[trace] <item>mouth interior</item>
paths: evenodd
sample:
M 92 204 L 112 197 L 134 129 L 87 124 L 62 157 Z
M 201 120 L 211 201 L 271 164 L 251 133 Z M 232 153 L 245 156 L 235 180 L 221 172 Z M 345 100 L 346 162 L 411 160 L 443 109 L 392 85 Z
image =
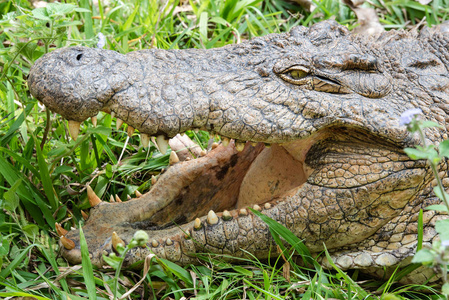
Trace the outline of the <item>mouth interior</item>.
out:
M 211 152 L 208 156 L 201 158 L 206 160 L 217 159 L 216 153 L 228 151 L 229 155 L 217 164 L 211 167 L 206 167 L 196 176 L 192 182 L 182 187 L 170 203 L 147 220 L 134 223 L 134 228 L 153 230 L 158 230 L 183 224 L 205 215 L 211 210 L 218 213 L 229 210 L 252 207 L 256 204 L 262 207 L 265 203 L 270 202 L 273 206 L 279 198 L 294 194 L 307 182 L 325 187 L 338 189 L 342 187 L 351 188 L 351 186 L 344 186 L 320 184 L 315 177 L 323 176 L 324 170 L 337 162 L 341 164 L 351 164 L 370 165 L 373 157 L 390 153 L 400 154 L 397 147 L 390 142 L 357 129 L 341 127 L 323 129 L 304 139 L 294 141 L 280 145 L 274 144 L 267 148 L 262 142 L 252 147 L 249 142 L 241 152 L 221 146 Z M 369 183 L 356 180 L 354 187 Z M 386 171 L 385 176 L 394 173 L 391 169 Z M 353 176 L 366 176 L 356 171 Z M 169 179 L 176 182 L 177 178 Z M 187 165 L 192 162 L 182 162 Z M 376 181 L 386 177 L 380 177 Z

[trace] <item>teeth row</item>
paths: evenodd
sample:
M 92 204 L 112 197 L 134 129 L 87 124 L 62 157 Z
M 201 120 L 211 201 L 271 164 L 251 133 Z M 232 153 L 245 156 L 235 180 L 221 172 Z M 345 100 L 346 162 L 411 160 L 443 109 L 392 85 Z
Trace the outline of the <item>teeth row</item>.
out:
M 103 202 L 96 194 L 90 186 L 87 186 L 87 194 L 89 202 L 92 208 L 98 205 Z M 115 197 L 111 194 L 109 201 L 111 203 L 121 203 L 122 201 L 120 197 L 116 194 Z M 137 198 L 133 198 L 129 195 L 127 195 L 127 200 L 132 200 L 140 198 L 143 195 L 137 190 L 136 189 L 135 194 Z M 87 219 L 87 215 L 85 212 L 81 211 L 82 215 L 85 220 Z M 157 179 L 153 176 L 155 180 L 153 184 L 153 177 L 152 180 L 153 185 L 155 183 Z
M 160 135 L 156 137 L 151 137 L 147 134 L 141 132 L 141 142 L 142 146 L 146 148 L 149 147 L 150 141 L 154 143 L 156 147 L 162 154 L 166 154 L 168 146 L 169 145 L 168 140 L 164 135 Z M 75 142 L 79 134 L 81 122 L 77 121 L 69 120 L 68 123 L 70 134 Z M 238 151 L 243 151 L 246 143 L 244 142 L 235 142 L 235 146 Z M 129 125 L 128 125 L 127 130 L 127 134 L 130 138 L 134 134 L 135 128 Z M 116 118 L 116 129 L 119 130 L 124 123 L 124 121 L 119 118 Z M 223 146 L 227 147 L 230 143 L 230 139 L 226 137 L 222 137 L 221 141 L 222 141 Z M 96 116 L 90 118 L 91 119 L 93 126 L 96 127 L 98 121 Z M 219 145 L 215 142 L 212 146 L 212 149 L 214 149 Z M 251 146 L 255 146 L 257 143 L 251 141 Z M 115 113 L 111 111 L 111 116 L 114 117 Z M 211 138 L 215 135 L 211 133 Z M 266 145 L 268 148 L 269 146 L 267 143 Z M 198 129 L 193 129 L 196 131 Z
M 56 230 L 61 242 L 64 247 L 68 250 L 75 248 L 75 243 L 71 240 L 65 236 L 68 232 L 59 223 L 55 223 Z M 111 240 L 113 248 L 116 252 L 119 244 L 123 247 L 127 244 L 120 238 L 116 232 L 113 232 Z M 216 213 L 212 210 L 210 210 L 207 216 L 206 221 L 208 225 L 215 225 L 219 223 L 219 218 Z M 232 220 L 233 218 L 230 212 L 225 209 L 222 214 L 222 220 L 226 222 Z M 203 224 L 199 218 L 195 218 L 194 223 L 193 230 L 197 231 L 203 228 Z M 248 210 L 243 208 L 239 210 L 238 215 L 241 216 L 248 216 Z M 168 237 L 165 241 L 165 245 L 170 246 L 175 243 Z M 151 246 L 155 248 L 159 246 L 159 242 L 153 239 L 151 242 Z M 252 209 L 260 211 L 262 210 L 259 205 L 255 204 Z M 190 232 L 187 230 L 184 235 L 184 238 L 189 239 L 190 237 Z M 270 203 L 265 203 L 264 206 L 265 209 L 269 209 L 272 207 Z M 119 199 L 116 194 L 116 200 Z M 92 190 L 91 194 L 92 193 L 96 196 Z M 111 198 L 112 201 L 112 195 Z

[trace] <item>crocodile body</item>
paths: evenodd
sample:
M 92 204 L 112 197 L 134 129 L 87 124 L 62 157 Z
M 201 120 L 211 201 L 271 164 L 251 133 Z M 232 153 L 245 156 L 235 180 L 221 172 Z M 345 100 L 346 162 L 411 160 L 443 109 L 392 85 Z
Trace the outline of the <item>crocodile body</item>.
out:
M 104 266 L 102 255 L 113 251 L 111 235 L 114 231 L 127 244 L 137 229 L 147 230 L 150 238 L 147 248 L 133 248 L 124 265 L 130 265 L 142 259 L 151 252 L 182 265 L 198 262 L 194 253 L 208 252 L 243 257 L 249 252 L 259 258 L 277 255 L 268 227 L 246 207 L 254 207 L 282 224 L 302 239 L 313 253 L 320 253 L 325 245 L 341 269 L 359 268 L 375 272 L 386 267 L 408 263 L 416 250 L 418 211 L 439 201 L 431 191 L 435 182 L 425 161 L 413 161 L 404 154 L 403 148 L 417 144 L 418 140 L 399 124 L 400 115 L 407 109 L 421 108 L 425 119 L 443 124 L 443 129 L 429 129 L 426 136 L 434 143 L 446 138 L 449 107 L 449 37 L 448 24 L 413 32 L 394 31 L 370 38 L 352 35 L 346 28 L 332 21 L 314 24 L 311 28 L 298 27 L 286 34 L 274 34 L 218 49 L 158 50 L 137 51 L 124 55 L 111 51 L 78 47 L 56 50 L 40 59 L 31 70 L 28 82 L 32 95 L 69 120 L 81 122 L 101 111 L 112 112 L 130 126 L 149 136 L 158 136 L 158 142 L 190 129 L 199 128 L 235 141 L 228 146 L 222 145 L 200 158 L 175 164 L 165 172 L 151 190 L 136 201 L 117 203 L 102 202 L 94 207 L 83 229 L 95 265 Z M 434 224 L 441 216 L 432 211 L 424 211 L 424 244 L 428 245 L 436 236 Z M 71 263 L 79 263 L 81 258 L 77 231 L 71 231 L 65 236 L 76 243 L 73 249 L 63 249 L 63 254 Z M 431 274 L 421 270 L 410 277 L 415 282 L 425 281 Z M 447 165 L 444 161 L 439 168 L 444 184 L 448 185 Z

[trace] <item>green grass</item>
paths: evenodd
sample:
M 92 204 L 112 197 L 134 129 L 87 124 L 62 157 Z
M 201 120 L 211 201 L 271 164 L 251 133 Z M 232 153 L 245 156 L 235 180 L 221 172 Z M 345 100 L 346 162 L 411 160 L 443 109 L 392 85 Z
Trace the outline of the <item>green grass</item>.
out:
M 219 47 L 270 33 L 285 32 L 298 25 L 309 26 L 324 19 L 333 18 L 352 29 L 356 24 L 356 16 L 348 7 L 337 1 L 326 0 L 317 2 L 318 8 L 312 15 L 293 3 L 278 0 L 264 1 L 260 0 L 188 1 L 188 10 L 180 10 L 179 1 L 168 0 L 163 6 L 163 1 L 99 1 L 98 6 L 91 7 L 90 0 L 66 1 L 71 5 L 59 6 L 55 5 L 33 11 L 28 1 L 0 1 L 1 20 L 0 25 L 0 65 L 2 69 L 0 89 L 0 239 L 0 298 L 26 296 L 42 299 L 108 299 L 114 289 L 115 271 L 98 272 L 86 263 L 81 266 L 69 266 L 57 254 L 57 238 L 54 222 L 61 222 L 68 228 L 82 222 L 81 210 L 89 208 L 84 186 L 90 184 L 102 199 L 118 194 L 122 200 L 137 190 L 145 193 L 151 185 L 151 176 L 159 174 L 168 164 L 168 155 L 162 155 L 153 147 L 146 152 L 139 148 L 140 141 L 136 132 L 128 141 L 125 127 L 115 131 L 115 121 L 109 114 L 99 114 L 98 127 L 93 127 L 90 121 L 83 122 L 80 138 L 75 142 L 69 138 L 66 121 L 59 116 L 49 112 L 30 96 L 26 83 L 26 76 L 33 62 L 52 48 L 76 45 L 96 46 L 96 35 L 101 32 L 107 37 L 106 48 L 125 52 L 154 47 L 165 49 L 202 48 Z M 191 266 L 185 269 L 162 260 L 151 262 L 144 282 L 131 294 L 130 299 L 148 299 L 194 297 L 198 299 L 300 299 L 324 299 L 328 298 L 356 299 L 404 297 L 412 299 L 421 298 L 424 294 L 408 288 L 378 290 L 385 283 L 372 281 L 361 283 L 357 271 L 349 275 L 339 270 L 325 271 L 312 261 L 309 268 L 298 266 L 290 256 L 295 251 L 305 254 L 294 237 L 272 224 L 274 235 L 292 241 L 292 249 L 284 249 L 284 256 L 270 262 L 261 262 L 254 258 L 242 261 L 239 265 L 224 262 L 218 257 L 206 257 L 204 266 Z M 370 3 L 376 8 L 381 24 L 388 29 L 409 28 L 424 18 L 431 24 L 437 24 L 449 18 L 449 1 L 432 1 L 427 7 L 415 1 L 374 1 Z M 122 295 L 141 279 L 141 272 L 123 271 L 119 279 L 118 295 Z M 188 132 L 190 136 L 204 147 L 209 139 L 208 132 Z

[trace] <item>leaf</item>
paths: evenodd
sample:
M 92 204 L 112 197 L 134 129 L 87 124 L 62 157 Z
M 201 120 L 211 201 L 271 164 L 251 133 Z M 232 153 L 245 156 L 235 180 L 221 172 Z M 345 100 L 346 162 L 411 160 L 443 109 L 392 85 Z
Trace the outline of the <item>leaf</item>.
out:
M 170 261 L 160 258 L 156 260 L 161 264 L 165 266 L 167 268 L 179 278 L 187 284 L 188 286 L 193 287 L 193 281 L 191 276 L 190 273 L 178 265 Z
M 123 259 L 122 257 L 116 256 L 112 256 L 103 255 L 103 258 L 105 262 L 115 270 L 117 270 L 118 267 L 119 269 L 120 263 Z
M 10 245 L 10 244 L 7 237 L 3 237 L 0 233 L 0 257 L 7 255 L 9 253 Z
M 442 241 L 446 241 L 449 240 L 449 219 L 446 219 L 442 220 L 438 220 L 435 225 L 435 230 L 439 233 L 441 242 Z
M 14 184 L 8 191 L 4 193 L 5 205 L 6 203 L 5 208 L 10 211 L 13 212 L 18 206 L 20 201 L 19 197 L 16 192 L 17 188 L 21 185 L 22 181 L 23 180 L 18 179 Z
M 434 254 L 428 249 L 421 249 L 415 254 L 412 260 L 412 263 L 418 263 L 427 264 L 431 264 L 434 260 Z
M 80 222 L 79 226 L 80 234 L 80 243 L 82 260 L 83 274 L 85 281 L 86 288 L 89 296 L 89 299 L 93 300 L 97 299 L 96 295 L 95 282 L 93 273 L 93 269 L 89 255 L 89 252 L 86 240 Z
M 48 3 L 46 7 L 47 12 L 50 17 L 60 16 L 64 16 L 65 15 L 73 12 L 75 8 L 75 5 L 71 4 L 67 4 L 61 3 L 54 2 L 56 3 Z
M 444 128 L 443 126 L 435 122 L 431 121 L 421 121 L 420 123 L 420 127 L 423 128 L 431 128 L 433 127 Z
M 431 205 L 425 208 L 427 210 L 433 210 L 443 212 L 448 212 L 448 210 L 446 206 L 441 204 L 437 205 Z
M 39 233 L 39 227 L 37 225 L 33 224 L 28 224 L 22 228 L 23 232 L 30 238 L 32 239 L 36 238 L 36 237 Z
M 58 206 L 58 200 L 56 197 L 52 181 L 49 174 L 48 168 L 48 164 L 45 159 L 43 155 L 42 151 L 40 147 L 35 147 L 37 159 L 40 173 L 39 171 L 40 178 L 46 195 L 48 199 L 49 203 L 53 210 L 55 210 Z M 33 134 L 33 139 L 35 140 L 35 144 L 38 145 L 39 144 L 36 137 Z
M 439 145 L 439 151 L 440 155 L 445 157 L 449 158 L 449 140 L 443 140 Z
M 33 10 L 32 11 L 32 15 L 36 18 L 42 20 L 51 21 L 51 19 L 48 15 L 48 13 L 46 9 L 44 8 L 37 8 Z
M 293 246 L 300 256 L 301 255 L 304 261 L 309 264 L 314 265 L 319 269 L 321 268 L 316 261 L 312 259 L 312 255 L 308 249 L 299 238 L 295 235 L 288 229 L 286 227 L 267 216 L 255 210 L 250 208 L 250 209 L 254 214 L 262 219 L 269 227 L 269 228 L 275 232 L 288 242 L 292 246 Z M 279 245 L 282 246 L 282 244 Z
M 446 295 L 449 295 L 449 283 L 446 282 L 442 287 L 442 293 Z
M 447 200 L 449 200 L 449 194 L 448 194 L 439 186 L 435 186 L 433 189 L 434 192 L 437 197 L 442 200 L 445 198 Z

